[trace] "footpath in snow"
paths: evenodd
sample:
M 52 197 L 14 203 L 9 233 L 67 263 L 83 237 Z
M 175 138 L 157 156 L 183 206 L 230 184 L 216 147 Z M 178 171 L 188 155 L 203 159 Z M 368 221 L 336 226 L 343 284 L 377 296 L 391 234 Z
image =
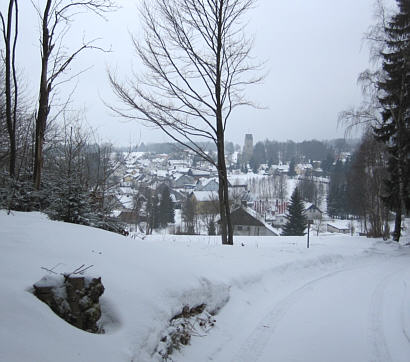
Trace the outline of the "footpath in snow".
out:
M 202 337 L 192 337 L 190 345 L 172 356 L 173 361 L 302 361 L 306 362 L 349 361 L 410 361 L 410 292 L 407 284 L 410 276 L 410 248 L 393 243 L 359 237 L 329 235 L 311 238 L 311 248 L 306 250 L 306 237 L 236 237 L 234 246 L 221 246 L 219 237 L 177 236 L 150 236 L 143 240 L 133 239 L 91 228 L 48 220 L 46 216 L 38 213 L 14 213 L 9 215 L 0 210 L 0 281 L 2 296 L 0 300 L 0 361 L 131 361 L 138 362 L 161 360 L 155 351 L 171 318 L 186 305 L 194 306 L 205 303 L 210 310 L 218 310 L 215 327 Z M 79 330 L 60 319 L 31 293 L 32 285 L 46 273 L 41 267 L 53 268 L 59 272 L 70 272 L 82 264 L 91 265 L 90 274 L 101 276 L 106 289 L 101 299 L 105 335 L 92 334 Z

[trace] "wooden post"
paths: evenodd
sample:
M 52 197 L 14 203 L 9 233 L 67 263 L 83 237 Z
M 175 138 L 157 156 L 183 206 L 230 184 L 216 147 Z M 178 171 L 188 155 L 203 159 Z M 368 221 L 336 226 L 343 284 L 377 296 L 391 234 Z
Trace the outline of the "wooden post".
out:
M 309 242 L 310 226 L 313 222 L 313 220 L 308 220 L 308 226 L 307 241 L 307 248 L 309 248 Z

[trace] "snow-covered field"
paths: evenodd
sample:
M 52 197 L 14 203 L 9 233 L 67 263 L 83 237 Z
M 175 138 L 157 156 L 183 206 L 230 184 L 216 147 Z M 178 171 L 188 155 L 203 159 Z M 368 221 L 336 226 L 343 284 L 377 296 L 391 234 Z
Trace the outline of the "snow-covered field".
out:
M 154 352 L 170 319 L 186 305 L 193 306 L 206 303 L 209 310 L 218 309 L 215 327 L 204 336 L 192 338 L 190 345 L 171 357 L 175 361 L 301 361 L 305 362 L 366 361 L 410 361 L 410 291 L 407 284 L 410 279 L 410 247 L 394 243 L 360 237 L 330 235 L 311 238 L 311 247 L 306 249 L 306 237 L 235 237 L 235 246 L 221 246 L 219 237 L 156 235 L 141 240 L 129 238 L 87 227 L 51 221 L 40 213 L 14 213 L 10 216 L 0 210 L 0 361 L 84 361 L 88 362 L 155 361 L 159 358 Z M 40 267 L 53 268 L 59 272 L 71 272 L 82 264 L 91 265 L 90 274 L 101 276 L 106 289 L 101 299 L 105 334 L 97 335 L 79 330 L 63 321 L 31 293 L 31 286 L 47 273 Z

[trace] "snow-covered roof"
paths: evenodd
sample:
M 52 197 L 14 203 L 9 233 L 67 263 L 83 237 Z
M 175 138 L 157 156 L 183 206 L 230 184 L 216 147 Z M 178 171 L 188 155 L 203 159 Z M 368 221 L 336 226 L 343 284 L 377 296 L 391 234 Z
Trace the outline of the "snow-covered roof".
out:
M 334 220 L 332 221 L 328 221 L 327 224 L 335 228 L 342 230 L 347 230 L 351 228 L 351 221 L 347 220 Z
M 159 177 L 167 177 L 168 175 L 168 171 L 164 170 L 156 170 L 156 175 Z
M 193 193 L 192 193 L 197 201 L 199 202 L 203 202 L 210 201 L 219 200 L 218 193 L 219 192 L 211 191 L 193 191 Z
M 124 207 L 129 209 L 133 207 L 133 195 L 118 195 L 118 198 L 120 202 L 123 206 Z
M 210 174 L 210 171 L 201 170 L 197 169 L 191 169 L 190 172 L 193 176 L 206 176 Z
M 253 209 L 248 207 L 241 206 L 231 212 L 235 212 L 236 210 L 240 211 L 241 209 L 249 215 L 254 219 L 261 224 L 267 229 L 273 233 L 274 235 L 278 235 L 278 231 L 270 225 L 266 223 L 263 217 L 254 210 Z M 253 220 L 248 218 L 249 220 Z

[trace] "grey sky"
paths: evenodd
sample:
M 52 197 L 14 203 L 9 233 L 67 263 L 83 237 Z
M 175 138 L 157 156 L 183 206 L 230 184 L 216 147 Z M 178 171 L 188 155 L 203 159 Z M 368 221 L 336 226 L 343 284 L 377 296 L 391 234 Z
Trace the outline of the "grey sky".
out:
M 248 13 L 249 19 L 248 32 L 255 38 L 254 56 L 258 59 L 267 61 L 265 69 L 269 72 L 263 83 L 257 86 L 251 86 L 247 92 L 248 98 L 268 108 L 264 109 L 242 108 L 234 113 L 229 122 L 226 139 L 242 144 L 245 133 L 253 133 L 255 141 L 266 139 L 286 140 L 323 139 L 342 137 L 344 130 L 337 127 L 337 114 L 342 110 L 360 103 L 361 97 L 360 90 L 356 83 L 357 75 L 368 66 L 368 51 L 362 40 L 363 34 L 373 22 L 373 0 L 292 0 L 259 0 L 255 9 Z M 138 0 L 117 1 L 123 8 L 107 16 L 108 21 L 85 15 L 79 16 L 74 25 L 75 30 L 66 37 L 68 44 L 73 44 L 84 36 L 88 39 L 100 37 L 99 45 L 113 50 L 109 53 L 91 52 L 84 53 L 72 67 L 73 72 L 92 66 L 93 67 L 74 81 L 63 86 L 60 96 L 64 99 L 68 88 L 76 87 L 73 107 L 84 109 L 87 123 L 96 129 L 102 140 L 108 140 L 118 144 L 127 145 L 131 143 L 169 141 L 161 132 L 146 128 L 135 122 L 125 122 L 117 117 L 113 117 L 101 101 L 115 102 L 107 78 L 107 68 L 115 70 L 119 77 L 127 78 L 133 68 L 137 73 L 139 69 L 132 47 L 129 32 L 136 34 L 140 31 L 136 4 Z M 27 79 L 29 94 L 36 98 L 39 70 L 38 21 L 29 1 L 21 1 L 20 9 L 21 21 L 20 39 L 18 47 L 19 66 Z M 5 4 L 0 7 L 4 10 Z

